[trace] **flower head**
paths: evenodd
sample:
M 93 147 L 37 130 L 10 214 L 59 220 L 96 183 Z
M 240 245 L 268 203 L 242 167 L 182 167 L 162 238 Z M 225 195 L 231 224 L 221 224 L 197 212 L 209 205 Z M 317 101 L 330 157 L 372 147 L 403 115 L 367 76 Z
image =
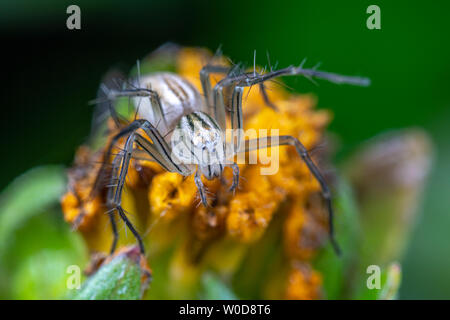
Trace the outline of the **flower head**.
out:
M 321 274 L 312 267 L 311 260 L 327 240 L 327 223 L 326 212 L 319 197 L 320 187 L 293 147 L 283 146 L 264 151 L 251 151 L 258 161 L 254 164 L 240 164 L 241 180 L 238 189 L 233 192 L 228 191 L 232 176 L 231 169 L 225 168 L 223 179 L 203 180 L 210 200 L 210 207 L 201 206 L 193 176 L 184 177 L 176 173 L 167 172 L 155 162 L 133 159 L 130 166 L 122 201 L 123 207 L 145 241 L 148 253 L 148 261 L 153 270 L 154 280 L 149 289 L 149 297 L 161 297 L 190 298 L 195 297 L 203 272 L 213 271 L 225 279 L 233 286 L 252 268 L 255 273 L 264 273 L 264 277 L 252 281 L 240 293 L 238 284 L 235 290 L 244 297 L 303 299 L 321 298 Z M 307 149 L 312 149 L 321 141 L 325 128 L 330 120 L 330 112 L 314 109 L 316 102 L 312 96 L 291 94 L 276 84 L 266 83 L 268 98 L 276 106 L 275 110 L 266 105 L 259 88 L 247 88 L 244 93 L 244 129 L 254 129 L 260 137 L 270 133 L 270 129 L 278 129 L 280 135 L 291 135 L 300 139 Z M 80 231 L 92 252 L 108 252 L 112 239 L 105 203 L 107 185 L 91 199 L 90 192 L 100 166 L 94 164 L 111 159 L 102 159 L 104 152 L 95 152 L 83 145 L 78 151 L 73 169 L 69 172 L 70 186 L 62 201 L 65 219 Z M 144 61 L 146 66 L 165 58 L 170 60 L 174 71 L 189 81 L 201 92 L 199 73 L 203 66 L 213 58 L 205 49 L 181 48 L 168 58 L 162 52 Z M 279 167 L 276 173 L 268 175 L 261 174 L 261 169 L 267 168 L 268 164 L 261 160 L 261 152 L 276 153 L 279 159 Z M 134 238 L 126 233 L 125 228 L 120 228 L 120 247 L 134 242 Z M 213 74 L 213 84 L 221 79 L 221 75 Z M 159 280 L 171 287 L 164 289 Z M 269 260 L 262 260 L 265 255 L 269 255 Z M 266 134 L 259 129 L 268 129 Z

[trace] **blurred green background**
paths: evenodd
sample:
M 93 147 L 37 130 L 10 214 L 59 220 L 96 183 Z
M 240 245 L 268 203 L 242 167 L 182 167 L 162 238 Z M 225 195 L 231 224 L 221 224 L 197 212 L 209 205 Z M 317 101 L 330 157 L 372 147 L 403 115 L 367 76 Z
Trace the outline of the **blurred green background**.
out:
M 322 61 L 321 69 L 351 75 L 363 75 L 371 78 L 373 85 L 369 88 L 333 85 L 322 81 L 316 86 L 301 78 L 286 80 L 298 92 L 314 92 L 319 98 L 319 107 L 333 110 L 335 116 L 330 129 L 340 137 L 336 161 L 342 161 L 363 141 L 386 130 L 416 126 L 425 128 L 435 143 L 436 158 L 426 191 L 425 200 L 403 263 L 403 281 L 400 298 L 450 298 L 450 211 L 450 144 L 450 51 L 448 17 L 450 1 L 340 1 L 244 1 L 240 0 L 210 1 L 155 0 L 144 2 L 134 0 L 124 1 L 74 1 L 51 0 L 31 1 L 0 1 L 0 32 L 2 44 L 2 80 L 0 101 L 2 109 L 2 172 L 0 179 L 0 190 L 26 170 L 41 164 L 71 164 L 75 150 L 85 139 L 89 131 L 92 108 L 86 102 L 94 98 L 101 77 L 112 65 L 128 70 L 136 61 L 168 40 L 187 46 L 204 46 L 214 50 L 221 46 L 224 53 L 236 61 L 253 63 L 253 51 L 257 50 L 257 64 L 267 65 L 266 51 L 270 53 L 271 62 L 281 67 L 299 63 L 307 56 L 309 67 Z M 72 32 L 66 28 L 66 9 L 72 3 L 81 7 L 82 30 Z M 366 7 L 376 3 L 381 9 L 381 30 L 367 30 L 366 25 Z M 60 220 L 60 216 L 56 215 L 50 219 Z

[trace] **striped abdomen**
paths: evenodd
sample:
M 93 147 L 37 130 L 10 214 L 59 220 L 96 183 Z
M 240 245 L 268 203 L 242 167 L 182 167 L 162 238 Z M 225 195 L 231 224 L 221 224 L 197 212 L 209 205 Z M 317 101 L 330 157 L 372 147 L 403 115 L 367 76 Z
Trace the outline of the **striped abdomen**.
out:
M 155 73 L 145 76 L 141 76 L 139 84 L 133 84 L 138 87 L 154 90 L 158 93 L 162 109 L 158 110 L 158 106 L 151 104 L 150 99 L 146 98 L 134 98 L 134 104 L 138 111 L 139 117 L 149 120 L 160 132 L 164 136 L 169 132 L 175 128 L 181 117 L 192 112 L 203 109 L 204 100 L 200 93 L 192 84 L 180 76 L 169 72 Z M 161 114 L 164 119 L 161 119 Z

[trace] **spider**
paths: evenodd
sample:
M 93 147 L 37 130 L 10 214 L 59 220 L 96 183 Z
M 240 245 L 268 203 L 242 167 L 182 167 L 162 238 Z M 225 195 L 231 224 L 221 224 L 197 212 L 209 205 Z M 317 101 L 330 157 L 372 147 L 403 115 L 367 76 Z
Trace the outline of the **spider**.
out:
M 330 190 L 320 171 L 313 161 L 304 145 L 295 137 L 285 135 L 243 140 L 243 120 L 242 103 L 244 88 L 256 85 L 260 87 L 265 102 L 269 107 L 276 108 L 269 100 L 264 90 L 264 82 L 283 76 L 303 75 L 308 78 L 320 78 L 336 83 L 343 83 L 362 86 L 369 86 L 370 80 L 366 78 L 345 76 L 327 72 L 303 68 L 303 64 L 263 73 L 241 71 L 237 72 L 233 67 L 209 63 L 200 70 L 200 77 L 203 93 L 202 95 L 189 81 L 174 73 L 168 72 L 157 72 L 141 75 L 138 64 L 138 77 L 131 78 L 119 89 L 110 89 L 104 83 L 101 87 L 103 92 L 104 101 L 113 102 L 122 97 L 131 99 L 136 116 L 135 120 L 123 125 L 113 105 L 109 104 L 110 115 L 116 122 L 120 129 L 113 137 L 105 151 L 105 159 L 111 159 L 113 149 L 121 139 L 125 139 L 124 147 L 112 160 L 112 169 L 109 176 L 111 186 L 107 194 L 107 205 L 114 236 L 110 253 L 114 253 L 118 239 L 118 229 L 113 215 L 116 211 L 137 240 L 141 253 L 145 252 L 143 240 L 126 215 L 121 203 L 122 195 L 131 158 L 154 160 L 167 171 L 178 173 L 185 177 L 195 174 L 194 179 L 202 204 L 208 206 L 206 191 L 201 179 L 202 175 L 209 180 L 221 177 L 225 167 L 230 167 L 233 172 L 233 180 L 229 191 L 235 190 L 239 182 L 239 167 L 233 160 L 236 155 L 259 149 L 280 146 L 293 146 L 314 177 L 318 181 L 328 212 L 328 229 L 330 241 L 336 253 L 340 254 L 340 250 L 334 236 L 333 219 L 333 209 Z M 229 116 L 233 138 L 231 142 L 226 142 L 227 112 Z M 210 74 L 221 74 L 225 76 L 212 88 Z M 93 191 L 97 188 L 107 164 L 101 166 Z M 230 107 L 226 106 L 225 99 L 231 97 Z

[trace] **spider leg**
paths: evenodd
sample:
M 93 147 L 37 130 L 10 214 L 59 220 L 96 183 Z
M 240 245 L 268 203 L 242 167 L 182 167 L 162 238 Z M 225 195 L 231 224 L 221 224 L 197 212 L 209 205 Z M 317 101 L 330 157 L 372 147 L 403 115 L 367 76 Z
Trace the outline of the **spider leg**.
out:
M 307 150 L 301 142 L 296 138 L 292 136 L 278 136 L 277 139 L 272 139 L 275 137 L 270 137 L 258 138 L 245 141 L 245 147 L 243 152 L 247 152 L 264 148 L 287 145 L 294 146 L 297 152 L 303 160 L 314 177 L 320 184 L 322 195 L 326 203 L 328 212 L 328 228 L 330 240 L 333 248 L 337 255 L 340 255 L 341 251 L 334 235 L 334 216 L 330 190 L 324 178 L 317 167 L 312 160 Z
M 134 145 L 137 144 L 145 153 L 163 166 L 166 170 L 182 174 L 187 175 L 189 171 L 184 165 L 178 165 L 170 158 L 170 148 L 156 129 L 149 121 L 143 119 L 139 119 L 134 121 L 115 136 L 112 140 L 105 153 L 106 164 L 111 155 L 112 149 L 119 139 L 127 135 L 128 136 L 123 150 L 114 157 L 112 170 L 110 179 L 112 188 L 108 192 L 107 206 L 111 208 L 110 213 L 111 214 L 116 211 L 136 238 L 139 244 L 141 252 L 145 252 L 141 237 L 127 217 L 121 205 L 121 199 L 126 177 L 131 159 L 135 150 Z M 114 238 L 111 250 L 113 252 L 117 242 L 117 229 L 114 218 L 110 215 L 111 223 L 113 230 Z M 142 129 L 150 138 L 151 142 L 136 131 Z M 99 172 L 96 180 L 102 180 L 98 178 L 104 174 Z M 101 169 L 106 167 L 104 164 Z
M 233 138 L 234 152 L 239 152 L 243 134 L 242 130 L 243 126 L 242 101 L 243 91 L 245 87 L 250 87 L 254 85 L 259 85 L 263 90 L 263 97 L 268 98 L 264 88 L 264 82 L 280 76 L 295 75 L 303 75 L 309 78 L 315 77 L 325 79 L 332 82 L 339 83 L 346 83 L 356 85 L 366 86 L 370 84 L 369 78 L 345 76 L 327 72 L 319 71 L 315 69 L 304 69 L 301 64 L 299 67 L 292 66 L 282 69 L 273 71 L 263 74 L 259 74 L 255 72 L 245 73 L 230 77 L 227 77 L 218 82 L 214 88 L 214 106 L 215 116 L 222 128 L 225 129 L 225 109 L 223 91 L 224 87 L 233 87 L 231 103 L 231 127 L 233 131 Z
M 221 85 L 219 81 L 215 86 L 213 90 L 213 106 L 212 115 L 211 115 L 217 122 L 222 130 L 226 131 L 226 117 L 224 99 L 223 90 L 225 86 Z
M 231 126 L 233 137 L 232 135 L 234 150 L 234 152 L 238 152 L 240 149 L 241 142 L 243 138 L 243 123 L 242 102 L 242 98 L 244 90 L 244 86 L 235 86 L 233 90 L 232 97 L 231 111 L 230 115 L 231 119 Z
M 131 98 L 135 97 L 140 98 L 150 98 L 150 103 L 154 112 L 155 119 L 162 119 L 166 129 L 168 127 L 163 111 L 159 94 L 155 91 L 148 88 L 132 87 L 134 88 L 129 88 L 121 90 L 109 90 L 107 97 L 108 100 L 115 100 L 122 97 L 127 97 Z M 135 120 L 139 111 L 139 107 L 137 107 L 135 118 Z
M 200 72 L 200 77 L 203 90 L 207 104 L 207 108 L 206 113 L 215 118 L 218 122 L 221 128 L 225 130 L 226 126 L 225 113 L 225 106 L 223 102 L 223 90 L 224 86 L 215 86 L 213 91 L 211 87 L 210 74 L 215 73 L 229 74 L 232 68 L 223 66 L 213 65 L 205 65 Z M 270 100 L 267 93 L 266 88 L 262 82 L 259 85 L 263 100 L 266 105 L 275 110 L 277 110 L 277 108 Z M 241 75 L 246 77 L 247 73 L 240 73 Z
M 235 84 L 239 84 L 245 86 L 249 86 L 261 83 L 268 80 L 283 76 L 302 75 L 308 78 L 317 78 L 322 79 L 339 84 L 347 84 L 361 86 L 366 86 L 370 85 L 370 80 L 369 78 L 354 76 L 348 76 L 317 70 L 314 68 L 310 69 L 306 69 L 301 65 L 297 67 L 292 66 L 262 74 L 256 74 L 248 73 L 222 79 L 218 84 L 225 86 Z
M 272 109 L 276 111 L 278 111 L 278 109 L 275 104 L 271 101 L 270 100 L 266 90 L 266 85 L 265 87 L 264 83 L 260 83 L 259 86 L 261 94 L 263 98 L 264 103 Z
M 142 254 L 144 254 L 145 250 L 142 238 L 126 215 L 121 205 L 121 199 L 126 177 L 132 154 L 133 147 L 135 140 L 135 134 L 131 133 L 128 137 L 126 141 L 124 150 L 122 155 L 118 154 L 115 158 L 120 157 L 120 169 L 118 173 L 118 181 L 117 186 L 115 186 L 113 192 L 109 193 L 109 197 L 107 201 L 108 206 L 112 208 L 119 213 L 120 218 L 122 219 L 138 241 L 139 247 Z M 113 244 L 112 251 L 115 247 L 117 239 L 116 235 Z M 117 160 L 114 158 L 114 162 Z M 113 227 L 114 228 L 115 224 L 114 222 Z
M 113 254 L 117 246 L 119 234 L 118 235 L 117 225 L 114 214 L 114 209 L 111 204 L 109 200 L 114 198 L 114 186 L 116 182 L 119 167 L 122 159 L 122 155 L 118 153 L 115 157 L 112 164 L 112 170 L 110 180 L 110 184 L 111 186 L 108 191 L 107 198 L 108 213 L 110 220 L 111 225 L 113 234 L 113 240 L 110 251 L 110 254 Z
M 224 100 L 223 89 L 227 87 L 233 87 L 231 102 L 231 125 L 233 132 L 233 139 L 234 153 L 241 153 L 240 147 L 243 135 L 242 131 L 243 127 L 242 100 L 243 92 L 245 87 L 250 87 L 254 85 L 263 85 L 264 82 L 280 76 L 297 75 L 302 75 L 308 78 L 314 77 L 324 79 L 336 83 L 344 83 L 362 86 L 367 86 L 371 83 L 369 78 L 347 76 L 321 71 L 314 69 L 304 69 L 302 64 L 298 67 L 291 66 L 283 69 L 268 72 L 264 74 L 250 73 L 242 73 L 235 76 L 230 76 L 223 79 L 216 84 L 213 90 L 214 117 L 224 131 L 226 127 L 225 109 Z M 298 139 L 290 136 L 280 136 L 277 145 L 293 145 L 306 164 L 313 175 L 319 183 L 321 187 L 323 196 L 327 204 L 329 217 L 329 230 L 330 240 L 335 251 L 338 255 L 341 251 L 334 237 L 333 216 L 333 210 L 331 200 L 331 193 L 326 183 L 319 170 L 310 157 L 307 151 Z M 267 142 L 265 146 L 258 146 L 258 148 L 271 147 Z M 246 145 L 244 152 L 250 151 L 249 145 Z M 267 141 L 267 137 L 263 140 Z M 257 142 L 261 142 L 258 138 Z
M 244 90 L 244 86 L 236 85 L 233 89 L 231 101 L 231 109 L 230 113 L 232 134 L 233 154 L 239 152 L 240 150 L 241 143 L 243 139 L 243 123 L 242 100 Z M 223 100 L 218 96 L 218 101 L 222 103 L 220 109 L 223 105 Z M 216 87 L 220 88 L 218 85 Z
M 232 192 L 238 187 L 239 181 L 239 173 L 240 175 L 239 166 L 234 162 L 229 166 L 232 168 L 233 172 L 233 181 L 231 186 L 229 190 L 231 192 Z
M 113 240 L 110 251 L 110 255 L 111 255 L 115 252 L 117 245 L 119 235 L 118 233 L 117 226 L 115 218 L 112 211 L 108 213 L 109 216 L 113 234 Z
M 103 83 L 100 87 L 99 93 L 97 99 L 90 101 L 90 104 L 107 105 L 111 116 L 119 126 L 120 122 L 120 117 L 111 102 L 123 97 L 132 98 L 150 98 L 150 104 L 154 112 L 155 119 L 162 119 L 164 124 L 167 128 L 166 120 L 164 116 L 160 98 L 158 93 L 149 87 L 145 88 L 140 87 L 140 75 L 138 75 L 137 80 L 137 87 L 132 84 L 127 84 L 125 88 L 121 89 L 111 89 L 107 83 Z M 139 111 L 139 102 L 138 104 L 135 117 L 135 120 Z M 121 118 L 122 122 L 125 120 Z
M 90 192 L 90 198 L 92 199 L 96 196 L 103 186 L 102 185 L 102 181 L 104 181 L 108 166 L 109 166 L 109 160 L 112 154 L 112 150 L 119 140 L 121 138 L 133 132 L 138 129 L 138 124 L 134 122 L 124 128 L 113 137 L 110 142 L 103 156 L 103 161 L 97 174 L 97 176 L 93 184 L 92 188 Z
M 200 73 L 200 77 L 201 83 L 207 106 L 206 113 L 212 117 L 216 119 L 220 127 L 224 130 L 226 129 L 226 118 L 223 102 L 223 96 L 222 92 L 216 94 L 216 86 L 214 89 L 214 94 L 211 85 L 210 73 L 219 73 L 226 74 L 230 71 L 229 67 L 217 65 L 206 65 L 201 69 Z M 216 99 L 217 94 L 222 95 L 220 110 L 218 110 Z
M 269 106 L 276 110 L 277 109 L 269 100 L 265 89 L 264 82 L 281 76 L 298 75 L 302 75 L 310 79 L 314 77 L 327 80 L 334 83 L 343 84 L 343 83 L 362 86 L 368 86 L 370 83 L 370 79 L 362 77 L 357 77 L 347 76 L 316 70 L 315 68 L 309 69 L 304 69 L 303 64 L 298 67 L 291 66 L 286 68 L 273 71 L 264 74 L 260 74 L 253 72 L 242 73 L 235 76 L 230 76 L 223 79 L 216 84 L 213 90 L 213 114 L 222 129 L 225 130 L 226 126 L 226 120 L 223 89 L 227 87 L 233 87 L 231 113 L 232 130 L 238 130 L 237 137 L 233 137 L 234 142 L 235 152 L 239 151 L 242 133 L 239 129 L 242 129 L 242 95 L 244 87 L 250 87 L 254 85 L 259 85 L 265 102 Z M 205 80 L 205 85 L 210 87 L 210 83 Z
M 199 169 L 198 168 L 195 174 L 194 179 L 194 180 L 200 195 L 201 200 L 204 206 L 208 208 L 208 204 L 206 195 L 206 191 L 203 183 L 201 179 L 201 174 Z
M 120 139 L 139 129 L 140 125 L 139 121 L 134 121 L 125 127 L 112 138 L 105 152 L 103 157 L 103 161 L 93 185 L 90 194 L 91 199 L 95 197 L 102 187 L 102 181 L 104 181 L 105 176 L 107 172 L 106 170 L 109 165 L 109 160 L 112 154 L 112 149 L 117 143 Z
M 190 171 L 187 167 L 181 164 L 177 164 L 172 160 L 170 148 L 160 133 L 148 120 L 142 119 L 136 119 L 114 136 L 108 146 L 104 155 L 104 160 L 91 190 L 90 197 L 93 198 L 101 188 L 101 183 L 106 173 L 106 169 L 108 166 L 109 160 L 112 154 L 112 150 L 119 140 L 120 139 L 140 129 L 142 129 L 148 135 L 152 142 L 149 141 L 140 134 L 136 134 L 136 141 L 138 146 L 139 146 L 149 155 L 164 168 L 168 171 L 173 172 L 177 172 L 184 175 L 189 175 Z
M 203 91 L 207 103 L 208 109 L 208 111 L 213 111 L 213 107 L 214 107 L 212 91 L 210 79 L 210 74 L 213 73 L 219 73 L 226 74 L 229 72 L 230 68 L 225 66 L 213 65 L 206 65 L 201 69 L 200 74 L 200 78 Z M 212 112 L 206 112 L 212 116 L 215 114 Z
M 246 73 L 231 77 L 225 78 L 218 82 L 214 88 L 214 106 L 215 116 L 222 128 L 225 129 L 225 108 L 223 96 L 223 88 L 233 86 L 231 113 L 231 125 L 233 132 L 237 136 L 233 138 L 234 142 L 235 152 L 239 151 L 242 135 L 241 129 L 243 128 L 242 111 L 242 97 L 244 87 L 249 87 L 255 85 L 260 85 L 263 90 L 263 97 L 266 101 L 268 97 L 263 86 L 264 82 L 280 76 L 295 75 L 303 75 L 309 78 L 315 77 L 325 79 L 332 82 L 339 83 L 346 83 L 355 85 L 366 86 L 370 84 L 370 80 L 367 78 L 346 76 L 320 71 L 313 69 L 303 69 L 303 66 L 295 67 L 291 66 L 286 68 L 262 74 L 254 73 Z M 270 101 L 265 102 L 270 105 Z
M 111 70 L 103 77 L 102 82 L 97 92 L 97 96 L 96 100 L 92 101 L 96 104 L 94 108 L 91 126 L 91 132 L 90 137 L 94 136 L 98 129 L 110 115 L 116 124 L 116 126 L 120 126 L 120 119 L 112 105 L 110 100 L 106 99 L 106 93 L 109 87 L 117 87 L 119 81 L 121 82 L 125 81 L 125 75 L 121 72 L 117 70 Z

